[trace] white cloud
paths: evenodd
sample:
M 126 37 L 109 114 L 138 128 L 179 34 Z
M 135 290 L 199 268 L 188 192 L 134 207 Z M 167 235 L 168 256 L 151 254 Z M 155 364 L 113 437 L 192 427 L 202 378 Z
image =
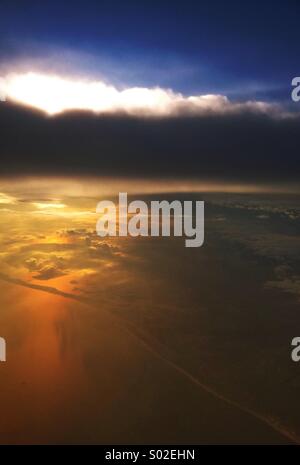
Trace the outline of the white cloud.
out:
M 20 103 L 42 110 L 51 116 L 67 110 L 86 110 L 101 114 L 108 114 L 122 112 L 136 116 L 175 116 L 184 114 L 216 114 L 239 113 L 245 111 L 264 113 L 274 116 L 283 116 L 282 111 L 278 105 L 257 101 L 251 101 L 240 103 L 231 102 L 226 96 L 216 94 L 185 96 L 170 89 L 137 87 L 119 89 L 102 81 L 64 77 L 52 74 L 44 74 L 33 72 L 25 73 L 9 73 L 2 81 L 7 98 Z

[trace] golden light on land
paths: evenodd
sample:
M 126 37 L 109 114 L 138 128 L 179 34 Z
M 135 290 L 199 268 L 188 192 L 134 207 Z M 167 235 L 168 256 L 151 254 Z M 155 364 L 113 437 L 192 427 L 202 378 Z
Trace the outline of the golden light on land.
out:
M 58 209 L 65 208 L 66 206 L 65 204 L 61 203 L 51 203 L 37 202 L 33 202 L 33 205 L 39 209 L 52 209 L 50 208 Z
M 43 207 L 39 208 L 35 205 L 37 211 L 42 212 L 47 209 L 63 213 L 66 209 L 67 203 L 65 196 L 68 196 L 68 202 L 75 196 L 77 199 L 91 197 L 98 201 L 104 198 L 109 199 L 121 192 L 126 192 L 130 195 L 165 193 L 211 192 L 222 193 L 299 193 L 299 185 L 290 183 L 286 184 L 246 183 L 217 180 L 193 179 L 186 178 L 178 179 L 159 178 L 153 179 L 115 177 L 77 176 L 79 177 L 45 176 L 32 176 L 0 177 L 0 187 L 3 194 L 0 193 L 0 203 L 16 203 L 19 196 Z M 40 200 L 42 192 L 46 196 L 45 201 L 31 200 L 33 196 Z M 56 207 L 52 205 L 63 205 L 66 208 Z
M 15 198 L 11 196 L 4 193 L 0 193 L 0 204 L 14 204 L 15 202 Z

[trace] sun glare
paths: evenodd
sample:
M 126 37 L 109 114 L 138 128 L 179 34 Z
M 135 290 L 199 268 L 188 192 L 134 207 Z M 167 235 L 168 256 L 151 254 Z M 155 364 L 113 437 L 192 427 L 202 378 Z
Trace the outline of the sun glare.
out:
M 89 110 L 98 113 L 120 111 L 132 112 L 141 111 L 152 111 L 164 113 L 168 111 L 168 107 L 173 100 L 182 98 L 180 94 L 175 94 L 172 92 L 157 88 L 152 89 L 142 88 L 130 88 L 121 91 L 112 86 L 100 81 L 81 80 L 69 78 L 65 78 L 54 75 L 45 75 L 32 72 L 22 74 L 10 74 L 5 80 L 5 92 L 7 96 L 13 100 L 42 110 L 51 115 L 74 109 L 81 110 Z

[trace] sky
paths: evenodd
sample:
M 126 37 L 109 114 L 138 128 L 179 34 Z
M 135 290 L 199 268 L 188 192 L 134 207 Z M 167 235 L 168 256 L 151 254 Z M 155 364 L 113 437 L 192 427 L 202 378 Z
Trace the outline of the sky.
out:
M 6 84 L 8 101 L 0 104 L 0 122 L 4 131 L 2 142 L 3 173 L 70 173 L 70 159 L 75 172 L 89 174 L 155 176 L 187 176 L 273 182 L 282 180 L 295 183 L 299 177 L 300 168 L 297 156 L 299 145 L 297 134 L 300 107 L 291 100 L 291 79 L 299 74 L 297 36 L 300 5 L 297 1 L 273 2 L 267 1 L 190 2 L 163 1 L 157 2 L 114 1 L 56 2 L 25 2 L 3 1 L 1 6 L 0 57 L 0 75 Z
M 300 442 L 299 393 L 299 367 L 290 358 L 291 341 L 299 324 L 300 272 L 300 197 L 281 193 L 300 193 L 300 104 L 291 100 L 291 80 L 299 74 L 299 0 L 189 1 L 140 1 L 0 0 L 0 335 L 7 340 L 8 363 L 0 366 L 0 443 L 194 443 L 271 443 Z M 98 214 L 95 207 L 101 199 L 117 202 L 119 192 L 127 192 L 130 200 L 205 200 L 205 244 L 197 249 L 186 248 L 182 237 L 98 237 L 95 230 Z
M 270 98 L 288 98 L 291 75 L 298 75 L 298 22 L 300 6 L 298 1 L 245 1 L 178 2 L 162 1 L 158 2 L 114 1 L 59 2 L 55 0 L 51 2 L 27 1 L 25 9 L 21 2 L 3 1 L 1 7 L 1 56 L 7 60 L 29 56 L 44 58 L 46 54 L 69 50 L 69 56 L 78 54 L 94 56 L 92 60 L 84 59 L 83 67 L 96 74 L 111 73 L 110 79 L 125 81 L 130 85 L 158 85 L 189 93 L 216 92 L 224 91 L 242 98 L 259 95 Z

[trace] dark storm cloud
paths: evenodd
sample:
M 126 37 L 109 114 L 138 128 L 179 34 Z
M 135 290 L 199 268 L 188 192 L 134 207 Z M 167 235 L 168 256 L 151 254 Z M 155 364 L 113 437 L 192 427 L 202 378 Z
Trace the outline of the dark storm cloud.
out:
M 298 181 L 300 172 L 299 151 L 300 147 L 299 134 L 300 117 L 280 118 L 245 111 L 238 114 L 227 114 L 195 116 L 180 116 L 173 118 L 137 118 L 124 115 L 102 116 L 80 112 L 67 113 L 54 117 L 48 117 L 43 113 L 9 103 L 0 103 L 0 132 L 1 174 L 75 174 L 121 176 L 171 176 L 179 177 L 184 176 L 215 179 L 261 181 Z

